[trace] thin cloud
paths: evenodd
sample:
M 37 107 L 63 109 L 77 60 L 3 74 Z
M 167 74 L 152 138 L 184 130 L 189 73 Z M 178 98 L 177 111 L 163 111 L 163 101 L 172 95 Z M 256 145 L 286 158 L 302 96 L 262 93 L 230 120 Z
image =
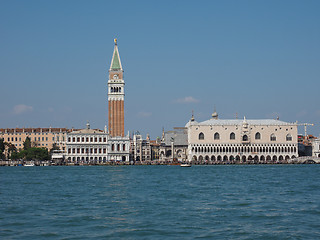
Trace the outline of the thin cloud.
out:
M 153 114 L 150 112 L 142 112 L 144 111 L 140 112 L 136 115 L 141 118 L 146 118 L 151 116 Z
M 20 105 L 15 105 L 13 109 L 13 113 L 17 115 L 29 112 L 32 112 L 33 111 L 33 107 L 31 106 L 26 105 L 22 104 L 18 104 Z
M 199 101 L 200 100 L 193 98 L 195 97 L 189 96 L 179 99 L 176 100 L 177 103 L 198 103 Z

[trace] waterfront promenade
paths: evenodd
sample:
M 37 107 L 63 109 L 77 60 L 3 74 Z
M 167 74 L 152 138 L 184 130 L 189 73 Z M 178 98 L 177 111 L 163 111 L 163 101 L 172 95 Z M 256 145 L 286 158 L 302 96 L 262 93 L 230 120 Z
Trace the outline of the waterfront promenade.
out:
M 132 162 L 134 161 L 125 162 L 119 161 L 97 162 L 87 162 L 71 163 L 60 161 L 37 161 L 9 160 L 4 161 L 0 161 L 0 166 L 23 166 L 33 164 L 36 166 L 107 166 L 112 165 L 110 166 L 117 165 L 179 165 L 185 163 L 189 163 L 188 161 L 174 162 L 171 160 L 164 160 L 142 161 L 138 161 Z M 232 162 L 228 161 L 224 162 L 223 161 L 219 162 L 215 161 L 216 162 L 210 161 L 192 161 L 191 164 L 194 165 L 249 165 L 258 164 L 256 165 L 263 164 L 320 164 L 320 158 L 311 156 L 304 156 L 300 157 L 286 161 L 268 162 L 257 162 L 253 161 L 241 162 Z

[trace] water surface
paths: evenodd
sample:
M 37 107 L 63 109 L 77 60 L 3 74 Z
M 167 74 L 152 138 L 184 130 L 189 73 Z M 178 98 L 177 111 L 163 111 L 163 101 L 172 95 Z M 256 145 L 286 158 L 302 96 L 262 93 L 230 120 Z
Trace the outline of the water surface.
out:
M 320 239 L 320 165 L 285 165 L 215 166 L 193 166 L 189 168 L 182 168 L 178 166 L 96 166 L 40 167 L 0 167 L 0 239 L 100 239 L 104 238 L 115 239 L 193 239 L 197 238 L 210 239 Z

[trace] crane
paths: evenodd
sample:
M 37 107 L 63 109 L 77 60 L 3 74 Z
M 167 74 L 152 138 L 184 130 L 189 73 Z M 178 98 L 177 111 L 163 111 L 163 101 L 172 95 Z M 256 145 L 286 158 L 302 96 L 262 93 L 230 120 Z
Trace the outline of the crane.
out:
M 303 126 L 304 126 L 305 138 L 306 141 L 307 139 L 307 126 L 314 126 L 314 124 L 306 123 L 301 123 L 296 125 Z

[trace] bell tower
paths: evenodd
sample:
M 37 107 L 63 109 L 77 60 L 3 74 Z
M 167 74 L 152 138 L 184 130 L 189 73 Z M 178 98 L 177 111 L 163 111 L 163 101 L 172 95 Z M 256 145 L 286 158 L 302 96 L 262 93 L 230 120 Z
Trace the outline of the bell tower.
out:
M 115 44 L 111 63 L 109 71 L 108 90 L 108 124 L 109 132 L 111 137 L 119 136 L 124 137 L 124 87 L 125 83 L 123 79 L 123 71 L 120 59 L 117 43 L 117 39 L 114 39 Z

